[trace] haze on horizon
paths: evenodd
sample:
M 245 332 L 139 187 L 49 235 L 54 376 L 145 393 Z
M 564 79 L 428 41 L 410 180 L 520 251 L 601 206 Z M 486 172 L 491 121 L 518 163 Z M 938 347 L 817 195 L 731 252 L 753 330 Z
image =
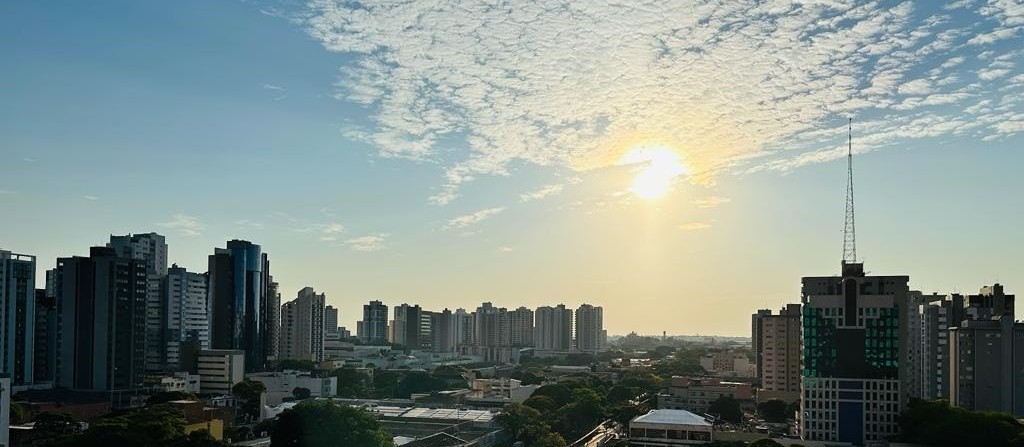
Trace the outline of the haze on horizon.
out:
M 327 294 L 328 303 L 340 308 L 340 323 L 353 329 L 365 301 L 378 298 L 390 306 L 411 302 L 433 310 L 477 307 L 483 300 L 505 307 L 590 303 L 603 306 L 608 333 L 749 335 L 750 312 L 798 301 L 801 276 L 838 274 L 842 246 L 847 118 L 853 117 L 859 252 L 869 272 L 909 275 L 912 288 L 928 293 L 969 292 L 999 281 L 1011 294 L 1022 289 L 1020 220 L 1024 219 L 1024 112 L 1024 9 L 1015 1 L 900 2 L 768 1 L 756 3 L 647 0 L 623 4 L 514 2 L 501 5 L 437 0 L 412 2 L 270 1 L 208 2 L 191 0 L 164 5 L 123 2 L 47 4 L 11 1 L 0 6 L 0 41 L 4 42 L 0 106 L 0 248 L 39 256 L 39 270 L 52 268 L 57 256 L 83 255 L 111 235 L 154 231 L 167 236 L 170 260 L 194 271 L 206 271 L 206 256 L 234 237 L 263 245 L 285 301 L 307 284 Z

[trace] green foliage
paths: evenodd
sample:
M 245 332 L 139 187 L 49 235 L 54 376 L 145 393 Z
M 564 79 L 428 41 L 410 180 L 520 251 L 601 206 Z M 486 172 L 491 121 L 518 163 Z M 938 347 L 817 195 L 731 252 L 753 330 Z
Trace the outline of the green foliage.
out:
M 495 419 L 512 434 L 514 440 L 521 441 L 526 445 L 531 446 L 556 447 L 565 447 L 566 443 L 560 435 L 552 432 L 543 415 L 537 410 L 521 404 L 510 404 Z
M 543 414 L 550 413 L 561 407 L 557 402 L 548 396 L 542 395 L 541 396 L 533 395 L 525 400 L 522 404 L 540 412 Z
M 707 349 L 703 348 L 684 348 L 678 349 L 672 358 L 663 360 L 655 365 L 655 370 L 661 377 L 670 377 L 674 375 L 688 376 L 701 375 L 705 373 L 704 369 L 700 365 L 700 358 L 707 353 Z
M 768 422 L 775 423 L 785 422 L 790 416 L 787 412 L 788 405 L 780 399 L 772 399 L 759 403 L 757 406 L 757 411 L 761 418 Z
M 298 400 L 302 400 L 307 399 L 311 397 L 311 390 L 307 388 L 299 387 L 295 387 L 292 391 L 293 396 Z
M 542 396 L 546 396 L 555 401 L 559 407 L 566 405 L 572 400 L 572 390 L 567 386 L 560 384 L 552 384 L 550 385 L 544 385 L 536 390 L 531 397 Z
M 570 403 L 562 407 L 558 412 L 558 420 L 557 424 L 559 433 L 570 439 L 575 439 L 585 434 L 607 417 L 608 412 L 604 402 L 603 396 L 593 389 L 584 387 L 580 387 L 572 390 Z
M 204 430 L 185 435 L 184 428 L 186 422 L 183 415 L 178 409 L 166 404 L 155 404 L 132 412 L 111 414 L 95 422 L 85 432 L 66 441 L 65 445 L 72 447 L 104 445 L 123 447 L 219 447 L 225 445 L 214 439 Z
M 531 368 L 530 369 L 520 368 L 513 372 L 509 377 L 513 379 L 520 380 L 523 385 L 532 385 L 536 384 L 538 385 L 543 384 L 544 378 L 538 374 Z
M 250 420 L 254 420 L 259 417 L 260 409 L 260 395 L 266 391 L 265 385 L 261 382 L 246 378 L 232 387 L 232 394 L 242 402 L 239 408 L 239 415 Z
M 915 401 L 911 402 L 908 409 L 900 416 L 899 423 L 901 430 L 900 438 L 905 442 L 915 443 L 933 447 L 955 447 L 973 445 L 995 447 L 1008 446 L 1019 447 L 1024 446 L 1024 426 L 1010 415 L 990 412 L 973 412 L 957 407 L 952 407 L 945 401 Z
M 26 413 L 23 407 L 19 404 L 15 402 L 11 402 L 9 408 L 9 421 L 10 425 L 15 425 L 22 424 L 26 422 Z
M 734 398 L 730 396 L 721 396 L 710 404 L 708 408 L 708 414 L 716 415 L 722 420 L 733 423 L 742 423 L 743 415 L 740 403 Z
M 398 372 L 386 370 L 376 370 L 373 379 L 373 389 L 371 396 L 375 398 L 392 398 L 396 396 L 396 391 L 398 387 L 400 376 Z
M 409 398 L 412 394 L 433 392 L 447 389 L 447 384 L 444 380 L 436 378 L 428 373 L 421 371 L 411 371 L 406 373 L 399 381 L 397 388 L 395 392 L 395 397 L 404 398 Z
M 800 411 L 800 404 L 799 399 L 787 404 L 786 411 L 786 418 L 793 418 L 795 414 Z
M 195 400 L 196 396 L 192 394 L 180 391 L 165 391 L 151 394 L 146 401 L 146 405 L 156 405 L 178 400 Z
M 776 441 L 769 438 L 763 438 L 750 443 L 748 447 L 786 447 L 783 445 Z
M 280 371 L 287 370 L 291 370 L 312 371 L 316 370 L 316 365 L 313 361 L 307 360 L 284 359 L 277 362 L 276 370 Z
M 392 447 L 393 443 L 390 435 L 383 431 L 379 422 L 368 413 L 363 410 L 346 406 L 323 400 L 315 400 L 303 402 L 278 416 L 278 420 L 271 436 L 271 446 L 309 447 L 347 447 L 351 446 L 370 447 Z
M 620 404 L 626 402 L 635 397 L 639 394 L 637 388 L 624 386 L 620 385 L 616 385 L 609 390 L 606 397 L 609 402 L 613 404 Z
M 339 397 L 354 398 L 364 398 L 369 397 L 369 392 L 367 386 L 369 379 L 368 375 L 354 368 L 344 367 L 332 371 L 329 375 L 337 378 L 337 394 Z

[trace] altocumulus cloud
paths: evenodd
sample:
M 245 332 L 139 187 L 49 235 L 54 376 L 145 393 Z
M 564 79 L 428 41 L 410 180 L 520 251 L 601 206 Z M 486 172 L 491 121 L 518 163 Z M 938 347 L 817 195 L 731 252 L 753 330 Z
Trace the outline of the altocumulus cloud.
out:
M 159 226 L 175 230 L 186 236 L 192 237 L 201 235 L 204 227 L 196 217 L 191 216 L 181 213 L 179 213 L 172 216 L 170 220 L 162 223 L 158 223 Z
M 857 150 L 890 145 L 906 139 L 961 135 L 986 140 L 1006 138 L 1020 128 L 1005 122 L 1020 122 L 1024 83 L 1019 76 L 1022 50 L 1006 43 L 1020 38 L 1024 24 L 1024 10 L 1016 0 L 958 2 L 943 8 L 930 2 L 844 2 L 831 0 L 739 2 L 731 1 L 642 0 L 614 3 L 577 0 L 556 3 L 528 0 L 500 3 L 454 0 L 424 0 L 412 2 L 363 2 L 356 0 L 314 0 L 304 15 L 305 26 L 328 50 L 353 55 L 352 62 L 341 67 L 338 96 L 371 109 L 372 127 L 348 130 L 347 136 L 372 143 L 386 156 L 441 160 L 437 146 L 447 135 L 465 136 L 468 150 L 447 165 L 443 189 L 432 200 L 444 204 L 457 197 L 461 186 L 480 174 L 507 174 L 510 165 L 521 162 L 583 170 L 611 165 L 629 146 L 658 143 L 682 150 L 696 181 L 710 181 L 713 172 L 789 169 L 842 156 L 844 130 L 838 122 L 856 114 Z
M 460 216 L 450 219 L 444 229 L 459 229 L 469 227 L 504 211 L 506 207 L 494 207 L 476 211 L 476 212 Z

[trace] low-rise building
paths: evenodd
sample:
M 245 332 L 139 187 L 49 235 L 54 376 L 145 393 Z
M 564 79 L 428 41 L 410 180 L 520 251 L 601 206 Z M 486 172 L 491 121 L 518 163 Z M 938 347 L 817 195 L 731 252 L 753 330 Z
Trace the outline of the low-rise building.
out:
M 337 393 L 337 377 L 316 377 L 308 372 L 287 370 L 283 372 L 252 373 L 245 377 L 263 383 L 266 388 L 266 404 L 271 405 L 277 405 L 293 397 L 293 391 L 297 388 L 304 388 L 310 390 L 310 397 L 334 397 Z
M 657 405 L 659 409 L 669 409 L 686 410 L 697 413 L 706 413 L 711 403 L 724 396 L 733 398 L 741 402 L 747 401 L 752 402 L 753 398 L 752 386 L 748 383 L 722 381 L 714 378 L 694 378 L 674 376 L 667 393 L 658 394 Z
M 634 447 L 657 447 L 703 445 L 712 443 L 713 439 L 712 425 L 702 417 L 685 410 L 661 409 L 650 411 L 631 420 L 629 424 L 629 446 Z
M 183 392 L 193 394 L 197 394 L 201 392 L 200 382 L 201 382 L 199 375 L 186 372 L 178 372 L 171 374 L 161 374 L 147 375 L 144 380 L 145 386 L 153 389 L 153 391 L 176 392 Z
M 233 386 L 244 379 L 244 368 L 245 352 L 241 350 L 200 350 L 196 358 L 196 371 L 200 378 L 200 392 L 204 394 L 230 394 Z

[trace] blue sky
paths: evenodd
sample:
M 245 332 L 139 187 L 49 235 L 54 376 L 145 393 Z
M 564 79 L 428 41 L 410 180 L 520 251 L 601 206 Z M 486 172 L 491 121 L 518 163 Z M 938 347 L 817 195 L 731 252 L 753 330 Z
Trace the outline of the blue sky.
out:
M 573 1 L 552 9 L 522 0 L 497 9 L 472 3 L 433 0 L 408 3 L 319 2 L 5 2 L 0 9 L 0 209 L 7 218 L 0 230 L 0 248 L 39 255 L 42 270 L 60 256 L 82 254 L 112 233 L 157 231 L 168 236 L 171 261 L 202 272 L 206 255 L 232 237 L 263 244 L 286 299 L 307 284 L 325 292 L 349 326 L 369 298 L 436 308 L 475 307 L 486 300 L 501 306 L 590 303 L 605 306 L 609 332 L 746 334 L 749 312 L 798 300 L 800 276 L 835 274 L 841 254 L 847 116 L 854 116 L 859 253 L 872 273 L 910 275 L 912 286 L 927 292 L 972 291 L 998 280 L 1015 293 L 1024 281 L 1019 255 L 1024 128 L 1024 6 L 1015 1 L 917 2 L 761 2 L 756 5 L 647 1 L 615 5 Z M 663 174 L 670 188 L 647 200 L 630 189 L 649 168 Z M 646 147 L 668 151 L 679 171 L 635 155 Z

